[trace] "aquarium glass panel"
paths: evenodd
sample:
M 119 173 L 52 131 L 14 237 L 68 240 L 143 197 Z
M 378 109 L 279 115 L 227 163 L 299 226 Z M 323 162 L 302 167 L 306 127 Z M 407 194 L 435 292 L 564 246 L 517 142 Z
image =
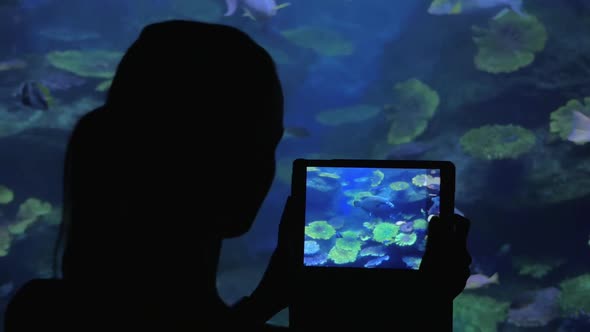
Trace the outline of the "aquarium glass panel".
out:
M 590 204 L 590 10 L 589 0 L 239 0 L 235 9 L 222 0 L 4 0 L 0 2 L 0 299 L 0 314 L 17 289 L 32 278 L 54 278 L 54 249 L 61 222 L 63 160 L 67 140 L 77 119 L 103 103 L 120 58 L 145 24 L 170 19 L 186 19 L 231 25 L 245 31 L 271 54 L 278 68 L 285 95 L 285 132 L 277 152 L 277 171 L 273 186 L 249 234 L 225 242 L 217 279 L 221 298 L 231 304 L 255 288 L 277 243 L 278 224 L 289 193 L 293 159 L 334 159 L 450 160 L 456 165 L 456 208 L 472 221 L 468 245 L 473 258 L 470 277 L 464 291 L 454 301 L 454 331 L 590 331 L 590 223 L 586 213 Z M 347 242 L 349 231 L 334 230 L 334 238 L 321 243 L 328 252 L 338 249 L 338 241 L 358 249 L 359 255 L 347 258 L 349 263 L 363 266 L 369 262 L 359 254 L 372 242 L 361 239 L 376 235 L 367 213 L 367 226 L 357 225 L 354 241 Z M 338 214 L 348 221 L 352 207 L 343 191 Z M 287 325 L 286 310 L 271 320 L 274 324 Z M 417 203 L 427 209 L 429 197 L 417 195 Z M 361 178 L 372 174 L 343 174 L 347 178 Z M 409 189 L 417 187 L 410 178 L 403 178 Z M 312 222 L 329 219 L 309 215 Z M 403 192 L 389 189 L 388 196 Z M 384 221 L 394 225 L 403 219 Z M 404 235 L 403 244 L 414 240 Z M 254 4 L 263 2 L 267 11 Z M 424 238 L 417 233 L 416 243 Z

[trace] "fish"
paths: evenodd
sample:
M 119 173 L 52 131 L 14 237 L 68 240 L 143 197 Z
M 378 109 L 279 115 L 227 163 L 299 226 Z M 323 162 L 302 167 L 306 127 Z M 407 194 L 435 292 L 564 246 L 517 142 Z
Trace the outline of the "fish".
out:
M 290 3 L 277 4 L 275 0 L 225 0 L 227 8 L 227 10 L 224 16 L 230 16 L 234 15 L 240 5 L 243 8 L 244 12 L 243 16 L 256 20 L 259 18 L 263 18 L 267 19 L 275 16 L 278 10 L 286 7 L 290 6 Z
M 566 139 L 577 144 L 582 144 L 590 142 L 590 117 L 578 111 L 574 111 L 572 115 L 572 129 L 570 133 Z
M 388 261 L 390 257 L 387 255 L 384 256 L 375 258 L 370 260 L 365 264 L 364 265 L 365 268 L 372 268 L 376 267 L 380 265 L 385 261 Z
M 488 285 L 493 284 L 499 284 L 499 275 L 497 272 L 490 276 L 489 277 L 483 274 L 475 274 L 470 276 L 467 281 L 464 289 L 477 289 L 488 286 Z
M 27 63 L 23 60 L 19 59 L 10 59 L 8 60 L 0 61 L 0 72 L 3 71 L 8 71 L 12 70 L 23 69 L 27 67 Z
M 31 108 L 39 110 L 48 110 L 53 104 L 53 98 L 48 88 L 44 85 L 37 81 L 29 81 L 22 83 L 17 93 L 17 96 L 22 104 Z
M 456 15 L 476 12 L 482 10 L 496 8 L 502 8 L 504 9 L 509 8 L 520 16 L 528 16 L 523 10 L 523 0 L 433 0 L 428 9 L 428 13 L 432 15 Z M 505 11 L 501 11 L 500 13 L 505 13 Z
M 355 207 L 358 207 L 364 210 L 371 216 L 385 218 L 389 217 L 393 214 L 395 205 L 390 201 L 386 198 L 379 196 L 367 196 L 353 202 Z

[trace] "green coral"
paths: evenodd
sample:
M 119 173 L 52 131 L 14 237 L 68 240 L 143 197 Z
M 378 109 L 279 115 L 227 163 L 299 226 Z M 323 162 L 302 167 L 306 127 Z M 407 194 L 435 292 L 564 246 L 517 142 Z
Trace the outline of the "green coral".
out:
M 361 250 L 362 242 L 359 238 L 359 232 L 350 231 L 346 231 L 341 233 L 342 237 L 337 239 L 334 246 L 340 249 L 350 251 L 357 251 L 357 252 Z
M 421 81 L 417 79 L 410 79 L 403 82 L 397 83 L 394 88 L 394 103 L 385 107 L 387 113 L 387 117 L 391 124 L 387 136 L 387 141 L 389 144 L 396 145 L 410 142 L 423 133 L 428 126 L 428 123 L 435 113 L 439 105 L 440 101 L 438 93 Z
M 388 245 L 393 243 L 395 238 L 399 231 L 399 226 L 392 223 L 384 222 L 380 222 L 382 223 L 377 224 L 373 230 L 373 240 L 384 244 Z
M 346 39 L 336 32 L 331 30 L 321 28 L 309 27 L 302 27 L 300 28 L 291 29 L 281 31 L 281 34 L 287 39 L 299 47 L 310 49 L 320 55 L 329 57 L 338 56 L 346 56 L 352 54 L 355 49 L 354 43 Z
M 523 127 L 515 125 L 486 125 L 479 128 L 471 129 L 461 137 L 460 144 L 464 151 L 468 154 L 474 157 L 485 160 L 515 159 L 532 149 L 536 142 L 536 137 L 534 133 Z
M 572 131 L 572 121 L 573 112 L 577 111 L 590 117 L 590 97 L 586 97 L 582 100 L 574 99 L 570 100 L 565 104 L 550 114 L 550 132 L 560 137 L 561 139 L 566 140 Z
M 517 256 L 512 258 L 512 264 L 517 270 L 519 275 L 529 276 L 536 279 L 540 279 L 546 276 L 546 275 L 560 266 L 565 262 L 562 259 L 549 257 L 545 257 L 541 259 L 537 259 L 525 256 Z
M 315 221 L 308 224 L 305 228 L 305 234 L 312 239 L 316 239 L 327 240 L 331 238 L 335 235 L 336 231 L 333 226 L 326 221 Z
M 590 312 L 590 274 L 584 274 L 579 276 L 564 280 L 560 284 L 562 292 L 560 298 L 560 306 L 564 315 L 575 315 L 581 311 Z
M 360 250 L 349 250 L 343 249 L 337 246 L 335 246 L 329 251 L 328 256 L 328 258 L 334 262 L 336 264 L 342 264 L 351 263 L 355 261 L 356 261 L 359 251 Z
M 428 223 L 425 219 L 421 218 L 411 221 L 413 222 L 413 228 L 416 230 L 424 230 L 428 228 Z
M 371 183 L 371 187 L 375 187 L 380 185 L 383 180 L 385 176 L 383 172 L 379 170 L 374 170 L 370 179 Z
M 478 51 L 474 59 L 475 66 L 480 70 L 491 73 L 509 73 L 531 64 L 535 58 L 535 53 L 542 51 L 544 49 L 547 39 L 547 32 L 543 24 L 534 15 L 520 15 L 512 11 L 510 11 L 505 14 L 490 20 L 488 28 L 483 28 L 475 26 L 472 27 L 474 35 L 473 39 L 478 48 Z
M 67 50 L 65 51 L 55 51 L 47 54 L 46 58 L 51 65 L 59 69 L 70 72 L 76 75 L 84 77 L 110 79 L 113 77 L 118 63 L 122 57 L 124 53 L 112 51 L 98 50 L 89 51 Z
M 408 182 L 402 181 L 396 181 L 398 182 L 394 182 L 389 185 L 390 188 L 395 191 L 402 191 L 408 189 L 410 185 L 409 184 Z
M 498 331 L 498 323 L 504 322 L 507 317 L 510 302 L 499 301 L 491 297 L 468 294 L 462 293 L 454 299 L 453 304 L 454 305 L 453 316 L 454 325 L 459 331 L 474 332 L 494 332 Z
M 327 126 L 337 126 L 345 124 L 355 123 L 365 121 L 378 115 L 382 111 L 379 107 L 363 104 L 353 106 L 334 109 L 330 109 L 319 112 L 315 117 L 316 121 Z
M 0 185 L 0 204 L 7 204 L 11 202 L 14 198 L 14 194 L 12 190 L 7 187 L 3 185 Z
M 408 233 L 410 234 L 402 233 L 398 233 L 395 237 L 394 242 L 396 245 L 401 246 L 410 246 L 415 244 L 417 239 L 417 237 L 416 233 Z

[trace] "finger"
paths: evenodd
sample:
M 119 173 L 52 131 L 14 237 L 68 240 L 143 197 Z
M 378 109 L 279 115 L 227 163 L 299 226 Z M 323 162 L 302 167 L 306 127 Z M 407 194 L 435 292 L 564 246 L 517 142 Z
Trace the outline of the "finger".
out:
M 470 220 L 462 216 L 455 214 L 454 218 L 455 230 L 455 234 L 457 239 L 466 240 L 470 229 L 471 224 Z

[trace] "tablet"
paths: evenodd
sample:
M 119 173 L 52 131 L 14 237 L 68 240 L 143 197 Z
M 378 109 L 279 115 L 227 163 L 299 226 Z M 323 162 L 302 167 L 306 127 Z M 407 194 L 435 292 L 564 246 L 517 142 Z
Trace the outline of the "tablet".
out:
M 304 221 L 298 230 L 297 258 L 305 269 L 324 269 L 331 268 L 419 270 L 428 237 L 428 222 L 433 215 L 452 215 L 454 206 L 455 168 L 450 161 L 337 160 L 322 160 L 296 159 L 293 164 L 292 195 L 303 210 L 300 215 Z

